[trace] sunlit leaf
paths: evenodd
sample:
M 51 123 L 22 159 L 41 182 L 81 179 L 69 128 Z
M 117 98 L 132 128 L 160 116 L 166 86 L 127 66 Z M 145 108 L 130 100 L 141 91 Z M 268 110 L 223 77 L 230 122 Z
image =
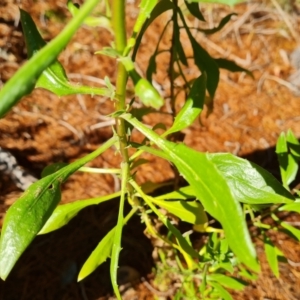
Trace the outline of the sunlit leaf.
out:
M 67 44 L 69 42 L 73 35 L 80 26 L 84 20 L 98 3 L 98 0 L 87 0 L 76 17 L 71 20 L 60 34 L 30 59 L 25 65 L 21 67 L 9 81 L 3 87 L 0 92 L 0 117 L 2 117 L 25 95 L 30 93 L 34 88 L 36 81 L 43 71 L 52 63 Z
M 193 224 L 206 224 L 208 221 L 207 216 L 205 212 L 201 203 L 197 201 L 185 201 L 181 200 L 170 201 L 160 200 L 153 198 L 152 201 L 157 205 L 165 209 L 169 212 L 180 218 L 183 221 Z
M 205 99 L 206 87 L 206 74 L 204 73 L 195 80 L 189 95 L 184 105 L 176 117 L 174 122 L 172 126 L 165 134 L 165 135 L 182 130 L 186 128 L 192 124 L 202 111 Z
M 221 223 L 226 235 L 230 247 L 237 256 L 241 262 L 245 263 L 249 268 L 258 271 L 259 267 L 256 257 L 256 255 L 239 202 L 233 196 L 224 176 L 217 168 L 211 156 L 205 153 L 199 153 L 189 148 L 182 144 L 176 144 L 165 140 L 152 131 L 129 114 L 123 114 L 122 117 L 136 128 L 158 146 L 169 156 L 171 161 L 175 164 L 179 171 L 193 188 L 198 198 L 201 202 L 207 212 Z
M 113 244 L 113 240 L 115 233 L 115 228 L 112 228 L 99 243 L 97 246 L 93 251 L 85 262 L 80 271 L 78 277 L 78 281 L 82 280 L 95 271 L 97 267 L 98 267 L 108 259 L 111 255 L 112 248 Z
M 209 284 L 217 290 L 219 298 L 220 296 L 222 300 L 233 300 L 233 299 L 229 292 L 220 285 L 219 283 L 215 282 L 209 282 Z
M 217 274 L 211 274 L 207 276 L 207 278 L 208 282 L 213 281 L 215 281 L 224 286 L 235 290 L 243 290 L 247 284 L 244 282 L 236 278 L 231 277 L 221 274 L 215 273 Z
M 244 159 L 240 158 L 228 153 L 217 153 L 215 154 L 207 154 L 220 172 L 222 173 L 234 196 L 240 202 L 251 204 L 284 203 L 292 203 L 295 199 L 269 172 L 255 164 Z
M 58 229 L 69 223 L 69 221 L 75 217 L 81 210 L 87 207 L 92 205 L 96 205 L 106 201 L 111 200 L 115 198 L 120 196 L 120 192 L 118 192 L 113 194 L 97 198 L 87 199 L 85 200 L 75 201 L 71 203 L 61 205 L 56 208 L 41 230 L 40 229 L 39 234 L 44 234 Z
M 31 185 L 28 189 L 9 209 L 4 219 L 0 240 L 0 279 L 1 277 L 4 281 L 19 258 L 37 234 L 42 228 L 60 200 L 60 185 L 64 182 L 76 171 L 85 164 L 99 155 L 110 147 L 116 142 L 117 138 L 114 136 L 95 151 L 76 161 L 68 165 L 54 173 L 45 177 Z
M 218 3 L 227 5 L 232 6 L 242 2 L 244 2 L 244 0 L 192 0 L 192 2 L 201 3 Z
M 278 278 L 279 278 L 279 268 L 278 264 L 277 253 L 276 248 L 271 241 L 267 236 L 265 236 L 264 241 L 264 246 L 267 260 L 272 271 L 274 275 Z
M 105 88 L 98 88 L 72 84 L 69 82 L 64 69 L 60 62 L 56 60 L 47 68 L 46 68 L 38 79 L 35 86 L 37 88 L 43 88 L 50 91 L 55 94 L 59 96 L 75 94 L 93 94 L 104 95 L 109 96 L 109 91 Z M 36 27 L 36 26 L 31 17 L 27 12 L 21 10 L 21 21 L 25 38 L 26 44 L 27 49 L 29 58 L 31 57 L 47 44 L 42 38 Z

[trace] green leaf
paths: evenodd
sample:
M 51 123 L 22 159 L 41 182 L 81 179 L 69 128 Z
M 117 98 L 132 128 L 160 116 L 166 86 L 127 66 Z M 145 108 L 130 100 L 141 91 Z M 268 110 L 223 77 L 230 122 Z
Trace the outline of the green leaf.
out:
M 300 155 L 300 144 L 299 142 L 291 130 L 288 130 L 286 137 L 287 143 L 292 155 L 297 158 L 298 158 L 299 161 Z
M 36 235 L 50 216 L 56 206 L 60 202 L 61 194 L 60 188 L 61 182 L 57 179 L 55 175 L 50 175 L 32 184 L 28 189 L 8 210 L 5 216 L 0 241 L 0 276 L 4 281 L 21 255 L 32 241 Z
M 97 246 L 93 251 L 85 262 L 80 271 L 78 277 L 78 281 L 82 280 L 92 273 L 92 272 L 96 270 L 96 268 L 106 261 L 111 255 L 111 254 L 113 243 L 115 232 L 115 228 L 111 229 L 99 243 Z
M 36 88 L 43 88 L 50 91 L 55 94 L 59 96 L 75 94 L 93 94 L 104 95 L 108 96 L 109 92 L 104 88 L 98 88 L 90 87 L 86 86 L 74 85 L 69 82 L 64 69 L 59 61 L 55 60 L 47 69 L 45 69 L 39 78 L 36 83 Z M 36 27 L 36 26 L 31 17 L 26 11 L 20 10 L 21 14 L 21 21 L 25 38 L 29 58 L 31 57 L 47 44 L 42 38 Z
M 67 163 L 59 162 L 58 163 L 54 163 L 45 167 L 42 172 L 41 175 L 42 178 L 52 174 L 59 170 L 68 165 Z
M 136 128 L 159 147 L 168 155 L 179 171 L 193 188 L 197 196 L 201 201 L 205 209 L 209 214 L 220 222 L 223 228 L 230 247 L 237 256 L 241 262 L 245 263 L 248 267 L 256 271 L 259 271 L 259 265 L 256 259 L 256 255 L 240 205 L 231 192 L 230 187 L 223 175 L 217 168 L 210 155 L 197 152 L 189 148 L 182 144 L 176 144 L 165 140 L 152 131 L 129 114 L 123 114 L 122 117 Z
M 252 77 L 254 79 L 253 73 L 248 70 L 239 66 L 233 61 L 227 59 L 219 58 L 218 59 L 214 59 L 220 69 L 221 68 L 228 70 L 232 72 L 244 72 L 248 75 Z
M 266 235 L 264 238 L 264 246 L 267 260 L 272 271 L 274 275 L 278 278 L 279 278 L 279 268 L 278 264 L 277 253 L 276 248 L 271 241 Z
M 248 270 L 244 268 L 240 265 L 239 264 L 239 268 L 240 270 L 238 274 L 241 276 L 247 278 L 245 279 L 253 280 L 251 281 L 257 280 L 258 276 L 257 275 L 252 273 Z
M 289 184 L 295 180 L 298 170 L 298 164 L 294 156 L 291 154 L 289 152 L 288 146 L 285 134 L 283 133 L 282 132 L 278 139 L 276 146 L 276 152 L 280 167 L 280 170 L 282 181 L 286 189 L 290 189 L 288 188 Z
M 251 204 L 284 203 L 290 203 L 294 201 L 294 197 L 267 171 L 259 166 L 244 159 L 240 158 L 228 153 L 218 153 L 214 154 L 207 154 L 216 167 L 223 175 L 235 198 L 240 202 Z
M 231 277 L 221 274 L 211 274 L 207 276 L 207 280 L 210 284 L 211 281 L 215 281 L 224 286 L 235 290 L 243 290 L 247 284 L 240 280 L 236 278 Z
M 208 221 L 207 216 L 205 212 L 201 203 L 197 201 L 182 201 L 178 200 L 172 201 L 167 201 L 161 200 L 154 198 L 152 198 L 152 202 L 153 202 L 157 205 L 165 209 L 169 212 L 178 217 L 183 221 L 193 224 L 206 224 Z
M 195 80 L 190 93 L 184 105 L 176 117 L 172 127 L 163 135 L 167 135 L 184 129 L 191 125 L 199 115 L 202 111 L 205 99 L 206 87 L 206 74 L 204 73 Z
M 9 81 L 3 87 L 0 92 L 0 117 L 2 117 L 25 95 L 30 93 L 34 88 L 36 81 L 43 71 L 45 69 L 55 60 L 58 55 L 64 48 L 70 40 L 85 18 L 99 2 L 98 0 L 89 0 L 85 2 L 77 16 L 68 23 L 63 31 L 54 39 L 30 59 L 25 65 L 21 67 Z
M 299 241 L 300 241 L 300 230 L 290 225 L 285 222 L 280 222 L 280 225 L 288 231 L 291 235 L 293 237 Z
M 293 202 L 295 203 L 287 204 L 285 205 L 280 207 L 279 210 L 280 211 L 292 211 L 300 213 L 300 202 L 298 201 Z
M 221 285 L 216 282 L 209 282 L 209 283 L 212 287 L 218 291 L 219 297 L 221 297 L 221 299 L 226 300 L 233 300 L 233 299 L 229 292 L 222 287 Z
M 208 35 L 213 34 L 221 30 L 230 20 L 232 16 L 237 15 L 236 13 L 232 13 L 230 14 L 229 14 L 223 18 L 220 22 L 218 26 L 211 29 L 197 29 L 200 31 Z
M 206 22 L 205 21 L 205 19 L 203 15 L 200 10 L 199 5 L 198 3 L 193 2 L 185 0 L 186 1 L 184 1 L 188 9 L 191 14 L 192 15 L 198 19 L 198 20 Z
M 19 258 L 37 234 L 42 228 L 60 200 L 60 185 L 68 179 L 68 177 L 85 164 L 99 155 L 110 147 L 116 142 L 118 138 L 114 136 L 95 151 L 72 163 L 52 174 L 45 177 L 31 185 L 25 193 L 8 210 L 4 220 L 0 241 L 0 278 L 5 280 Z
M 38 234 L 45 234 L 51 232 L 60 228 L 69 223 L 69 221 L 73 218 L 83 209 L 87 207 L 92 205 L 96 205 L 120 196 L 120 192 L 118 192 L 113 194 L 101 197 L 77 201 L 59 206 L 54 210 L 52 214 Z
M 84 21 L 83 23 L 89 26 L 94 27 L 102 27 L 112 32 L 111 23 L 109 19 L 105 16 L 93 17 L 95 16 L 88 16 Z M 75 17 L 79 12 L 79 10 L 77 6 L 73 4 L 73 2 L 69 0 L 67 2 L 67 6 L 69 10 L 73 17 Z

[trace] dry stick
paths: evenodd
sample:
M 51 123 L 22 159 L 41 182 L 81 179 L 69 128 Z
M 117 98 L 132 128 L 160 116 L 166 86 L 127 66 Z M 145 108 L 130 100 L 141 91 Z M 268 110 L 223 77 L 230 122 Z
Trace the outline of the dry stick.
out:
M 298 42 L 299 40 L 298 34 L 296 32 L 293 27 L 293 26 L 288 17 L 276 0 L 271 0 L 273 4 L 277 10 L 278 12 L 281 16 L 283 20 L 286 24 L 288 28 L 289 29 L 291 34 L 295 40 L 296 41 Z

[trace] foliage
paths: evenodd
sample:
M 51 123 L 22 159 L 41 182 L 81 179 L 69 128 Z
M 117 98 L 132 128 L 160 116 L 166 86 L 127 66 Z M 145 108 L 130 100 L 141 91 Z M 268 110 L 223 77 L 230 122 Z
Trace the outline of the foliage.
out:
M 205 103 L 209 103 L 211 109 L 218 84 L 220 67 L 236 72 L 243 71 L 252 76 L 250 72 L 225 59 L 213 58 L 194 37 L 186 21 L 186 10 L 201 22 L 205 22 L 198 3 L 186 1 L 182 7 L 174 0 L 142 0 L 138 16 L 131 36 L 126 42 L 124 13 L 125 1 L 113 0 L 111 9 L 107 4 L 106 14 L 98 18 L 89 16 L 99 0 L 88 0 L 80 9 L 68 0 L 68 6 L 73 18 L 59 35 L 48 44 L 44 42 L 29 14 L 21 10 L 21 20 L 30 59 L 0 91 L 0 115 L 4 116 L 21 98 L 36 88 L 44 88 L 59 96 L 81 93 L 95 94 L 112 99 L 115 103 L 116 110 L 113 116 L 117 124 L 112 137 L 95 151 L 73 163 L 48 166 L 43 173 L 43 178 L 32 185 L 8 211 L 5 218 L 0 241 L 0 277 L 5 280 L 19 258 L 37 234 L 45 234 L 65 225 L 85 207 L 120 197 L 119 214 L 116 226 L 107 233 L 87 259 L 79 273 L 78 280 L 82 280 L 110 257 L 111 263 L 111 278 L 116 296 L 121 299 L 117 283 L 117 272 L 123 226 L 134 214 L 139 213 L 148 233 L 156 238 L 161 239 L 172 249 L 176 266 L 170 269 L 167 265 L 164 252 L 160 252 L 161 266 L 158 271 L 178 273 L 182 279 L 182 288 L 176 291 L 174 299 L 218 299 L 232 299 L 226 288 L 241 290 L 246 285 L 240 278 L 255 279 L 260 267 L 248 228 L 250 224 L 256 226 L 258 233 L 257 237 L 263 240 L 268 261 L 274 274 L 279 277 L 278 257 L 284 256 L 268 237 L 268 229 L 283 230 L 299 240 L 300 231 L 281 220 L 277 215 L 282 211 L 300 211 L 299 201 L 288 189 L 295 178 L 300 157 L 300 145 L 291 131 L 280 136 L 276 150 L 279 160 L 283 186 L 267 171 L 256 165 L 227 153 L 200 153 L 169 137 L 190 126 L 201 115 Z M 96 55 L 107 55 L 115 58 L 118 62 L 116 87 L 106 78 L 107 87 L 97 88 L 74 85 L 69 82 L 63 67 L 56 58 L 83 22 L 87 25 L 104 27 L 114 33 L 115 43 L 112 48 L 99 49 Z M 166 26 L 172 26 L 173 31 L 169 69 L 173 125 L 160 136 L 152 129 L 147 128 L 140 119 L 144 115 L 162 107 L 165 101 L 151 84 L 152 76 L 156 71 L 156 59 L 159 54 L 159 42 L 150 59 L 146 78 L 139 74 L 134 63 L 143 36 L 147 28 L 156 18 L 166 11 L 170 11 L 172 15 Z M 118 193 L 99 198 L 78 201 L 56 207 L 60 200 L 60 185 L 85 164 L 115 145 L 122 160 L 119 170 L 106 170 L 106 173 L 118 173 L 121 179 L 121 189 Z M 158 156 L 173 164 L 186 181 L 186 186 L 156 197 L 152 196 L 134 180 L 134 169 L 144 162 L 138 157 L 145 152 Z M 192 224 L 194 229 L 207 235 L 207 241 L 200 250 L 193 247 L 188 234 L 182 234 L 171 221 L 171 216 Z M 191 59 L 201 74 L 189 82 L 182 71 Z M 181 31 L 186 31 L 193 51 L 193 58 L 187 57 L 180 41 Z M 125 100 L 127 77 L 132 79 L 135 91 L 135 99 L 127 104 Z M 167 228 L 168 233 L 165 237 L 158 233 L 148 213 L 154 213 L 159 221 Z M 182 89 L 186 95 L 185 103 L 179 112 L 174 110 L 177 91 Z M 200 29 L 206 34 L 212 34 L 222 29 L 229 22 L 232 15 L 228 15 L 213 29 Z M 129 128 L 135 128 L 146 137 L 141 145 L 131 140 Z M 131 104 L 139 100 L 151 109 L 135 110 Z M 181 76 L 186 85 L 177 88 L 173 83 L 176 76 Z M 262 223 L 267 215 L 274 219 L 276 227 Z M 132 207 L 131 211 L 124 217 L 124 202 L 128 200 Z M 220 226 L 210 227 L 209 218 L 219 222 Z M 128 147 L 135 149 L 135 153 L 129 157 Z M 159 208 L 163 208 L 169 214 L 163 214 Z M 230 1 L 234 4 L 239 1 Z

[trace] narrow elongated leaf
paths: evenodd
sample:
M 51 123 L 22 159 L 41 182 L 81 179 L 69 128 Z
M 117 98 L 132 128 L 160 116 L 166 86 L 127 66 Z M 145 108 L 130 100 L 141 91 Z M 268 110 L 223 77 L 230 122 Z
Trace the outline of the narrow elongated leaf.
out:
M 209 54 L 196 40 L 193 36 L 189 28 L 186 23 L 186 21 L 180 9 L 178 12 L 189 39 L 191 43 L 194 55 L 194 61 L 196 65 L 202 73 L 206 71 L 207 77 L 207 89 L 209 93 L 211 98 L 213 99 L 218 85 L 219 79 L 219 69 L 217 64 L 213 58 Z
M 209 29 L 197 29 L 200 31 L 208 35 L 213 34 L 221 30 L 230 20 L 232 16 L 237 15 L 236 13 L 231 13 L 226 16 L 220 21 L 219 25 L 213 28 Z
M 286 189 L 290 189 L 288 187 L 291 182 L 295 180 L 298 170 L 299 167 L 297 162 L 294 156 L 290 153 L 285 134 L 283 133 L 282 132 L 277 141 L 276 148 L 276 152 L 278 159 L 280 167 L 280 170 L 282 181 Z
M 241 202 L 251 204 L 283 203 L 291 203 L 294 201 L 294 197 L 267 171 L 259 166 L 244 159 L 240 158 L 228 153 L 217 153 L 215 154 L 208 154 L 208 155 L 217 168 L 223 175 L 227 182 L 235 198 L 236 199 Z
M 55 178 L 55 175 L 50 175 L 32 184 L 24 194 L 16 201 L 14 205 L 9 208 L 5 216 L 0 241 L 0 276 L 4 281 L 21 255 L 34 238 L 49 217 L 60 200 L 61 196 L 60 187 L 61 182 Z
M 106 261 L 111 255 L 111 254 L 113 243 L 115 232 L 115 228 L 111 229 L 99 243 L 97 246 L 93 251 L 85 262 L 80 271 L 78 277 L 78 281 L 80 281 L 87 277 L 89 275 L 96 270 L 96 268 Z
M 175 49 L 179 59 L 183 65 L 188 66 L 188 62 L 183 48 L 182 44 L 180 40 L 180 31 L 179 26 L 177 21 L 175 22 L 173 22 L 174 40 L 174 44 L 172 45 Z M 176 13 L 175 11 L 174 13 Z
M 54 210 L 52 214 L 38 234 L 45 234 L 51 232 L 60 228 L 67 224 L 72 219 L 83 209 L 87 207 L 92 205 L 96 205 L 120 196 L 120 192 L 118 192 L 113 194 L 101 197 L 77 201 L 59 206 Z
M 279 278 L 279 269 L 278 264 L 277 253 L 276 248 L 268 237 L 265 236 L 264 241 L 264 246 L 267 260 L 272 271 L 274 275 L 278 278 Z
M 93 94 L 110 96 L 110 92 L 105 88 L 97 88 L 79 85 L 74 85 L 69 82 L 64 69 L 60 62 L 56 59 L 40 76 L 36 83 L 36 88 L 43 88 L 50 91 L 55 94 L 59 96 L 75 94 Z M 21 9 L 21 21 L 24 33 L 29 58 L 31 57 L 47 44 L 42 38 L 38 31 L 34 22 L 29 14 Z
M 244 72 L 248 75 L 254 79 L 253 73 L 248 70 L 244 68 L 243 68 L 238 65 L 233 61 L 227 59 L 219 58 L 218 59 L 214 59 L 220 69 L 221 68 L 231 71 L 229 72 Z
M 202 111 L 205 99 L 206 87 L 206 74 L 204 73 L 195 80 L 187 100 L 182 108 L 176 117 L 174 122 L 172 126 L 165 134 L 165 135 L 173 133 L 184 129 L 191 125 L 199 115 Z
M 215 282 L 209 282 L 209 284 L 217 290 L 219 295 L 220 296 L 222 300 L 233 300 L 233 299 L 229 292 L 220 285 L 219 283 Z
M 92 27 L 97 27 L 97 26 L 105 28 L 111 32 L 112 32 L 111 23 L 109 19 L 105 16 L 100 16 L 96 17 L 92 16 L 88 16 L 84 21 L 84 25 L 85 24 Z M 68 0 L 67 2 L 67 6 L 69 10 L 73 17 L 75 17 L 79 12 L 79 8 L 76 6 L 75 6 L 71 0 Z
M 56 58 L 70 40 L 73 35 L 80 26 L 84 20 L 98 3 L 98 0 L 87 0 L 76 17 L 71 20 L 60 34 L 36 54 L 23 66 L 15 74 L 3 87 L 0 92 L 0 117 L 2 117 L 25 95 L 29 94 L 33 89 L 38 78 L 41 74 Z
M 168 201 L 160 200 L 153 198 L 152 197 L 152 201 L 157 205 L 165 209 L 169 212 L 180 218 L 183 221 L 193 224 L 197 225 L 200 224 L 206 224 L 208 221 L 207 216 L 205 212 L 201 203 L 197 201 L 179 201 L 181 200 L 173 201 Z
M 5 280 L 22 253 L 23 253 L 37 234 L 40 231 L 60 200 L 60 186 L 68 177 L 85 164 L 99 155 L 114 144 L 118 139 L 114 136 L 108 141 L 96 150 L 88 155 L 74 162 L 52 174 L 45 177 L 31 185 L 28 189 L 9 209 L 4 219 L 0 240 L 0 278 Z
M 247 284 L 238 279 L 221 274 L 210 274 L 212 275 L 208 275 L 207 278 L 208 282 L 213 281 L 215 281 L 224 286 L 235 290 L 243 290 Z
M 300 144 L 296 137 L 291 130 L 288 130 L 286 137 L 287 143 L 288 146 L 291 152 L 291 154 L 299 160 L 300 158 Z
M 292 236 L 299 241 L 300 241 L 300 230 L 295 228 L 295 227 L 292 226 L 285 222 L 280 222 L 280 225 L 288 231 L 291 235 Z
M 194 2 L 186 0 L 184 1 L 188 9 L 191 14 L 192 15 L 198 19 L 198 20 L 206 22 L 205 21 L 205 19 L 203 15 L 200 10 L 199 5 L 199 3 Z
M 293 202 L 295 203 L 287 204 L 285 205 L 280 207 L 279 210 L 282 211 L 292 211 L 300 213 L 300 202 L 298 201 Z
M 165 140 L 138 121 L 129 114 L 120 115 L 141 132 L 170 156 L 172 162 L 175 164 L 179 171 L 193 188 L 197 196 L 200 200 L 207 212 L 221 223 L 226 235 L 230 247 L 237 256 L 241 262 L 245 263 L 248 267 L 256 271 L 260 270 L 256 257 L 256 255 L 239 202 L 233 196 L 227 183 L 226 179 L 222 173 L 217 168 L 211 157 L 206 154 L 197 152 L 189 148 L 182 144 L 176 144 Z

